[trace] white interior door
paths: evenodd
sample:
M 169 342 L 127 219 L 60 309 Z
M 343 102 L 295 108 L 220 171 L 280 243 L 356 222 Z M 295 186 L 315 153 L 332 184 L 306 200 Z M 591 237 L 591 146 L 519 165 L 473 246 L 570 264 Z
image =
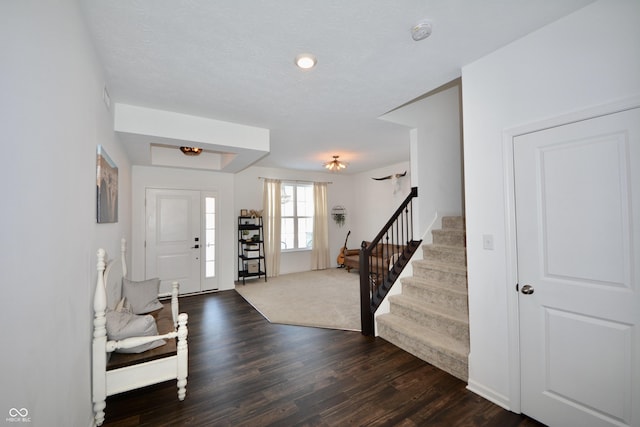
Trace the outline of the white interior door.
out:
M 172 281 L 180 281 L 180 293 L 201 292 L 201 256 L 200 227 L 201 212 L 199 191 L 160 189 L 146 189 L 146 278 L 161 277 L 160 294 L 170 293 Z
M 515 138 L 514 147 L 519 294 L 522 411 L 550 426 L 640 426 L 640 278 L 640 108 L 548 129 Z

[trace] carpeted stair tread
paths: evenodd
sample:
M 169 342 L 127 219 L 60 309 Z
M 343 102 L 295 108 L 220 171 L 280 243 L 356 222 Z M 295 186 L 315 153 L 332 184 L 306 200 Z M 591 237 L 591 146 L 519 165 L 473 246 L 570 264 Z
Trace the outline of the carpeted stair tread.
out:
M 458 310 L 462 316 L 468 317 L 468 296 L 466 288 L 452 286 L 448 283 L 442 283 L 415 276 L 403 278 L 401 283 L 403 287 L 402 293 L 414 300 L 436 304 L 454 310 Z
M 412 264 L 420 268 L 429 269 L 450 273 L 462 275 L 466 276 L 467 270 L 466 266 L 456 265 L 449 263 L 430 260 L 415 260 Z
M 431 244 L 427 243 L 422 246 L 424 247 L 431 246 L 440 248 L 444 250 L 457 251 L 455 252 L 464 251 L 467 249 L 465 247 L 461 247 L 456 245 L 438 244 L 431 243 Z
M 389 298 L 392 302 L 409 308 L 414 311 L 428 315 L 432 314 L 441 317 L 466 325 L 468 329 L 468 316 L 464 313 L 431 303 L 414 299 L 403 294 L 398 294 Z
M 436 291 L 440 291 L 452 294 L 461 296 L 466 298 L 468 294 L 466 288 L 454 287 L 450 286 L 449 284 L 440 282 L 417 276 L 409 276 L 401 279 L 401 283 L 404 285 L 408 285 L 423 288 L 435 289 Z
M 414 322 L 421 327 L 425 327 L 430 330 L 467 343 L 469 342 L 469 327 L 468 320 L 459 310 L 449 309 L 447 307 L 415 300 L 409 297 L 402 295 L 397 295 L 390 298 L 390 312 L 407 320 Z
M 450 246 L 466 246 L 466 231 L 457 229 L 443 229 L 439 230 L 432 230 L 433 243 L 438 244 Z
M 462 251 L 466 251 L 466 247 L 462 247 L 457 245 L 445 244 L 439 243 L 441 244 L 433 243 L 425 243 L 424 242 L 423 247 L 433 246 L 434 247 L 440 248 L 444 250 L 447 250 L 459 252 Z
M 468 381 L 468 362 L 469 346 L 466 344 L 418 325 L 391 313 L 378 316 L 378 327 L 382 338 L 435 366 L 459 378 L 464 381 Z
M 460 216 L 444 216 L 441 221 L 442 229 L 460 229 L 465 230 L 465 218 Z
M 466 266 L 466 247 L 462 246 L 454 246 L 438 244 L 426 244 L 422 246 L 423 256 L 424 259 L 428 259 L 439 262 L 446 262 L 457 265 Z
M 391 313 L 387 313 L 378 317 L 377 319 L 379 323 L 385 323 L 399 333 L 414 341 L 425 343 L 443 352 L 456 357 L 467 358 L 469 351 L 469 345 L 446 335 L 439 333 L 423 326 L 418 325 L 401 317 Z
M 432 234 L 436 234 L 441 235 L 449 234 L 458 236 L 462 236 L 466 235 L 466 230 L 462 229 L 450 228 L 443 228 L 441 229 L 435 229 L 431 231 Z

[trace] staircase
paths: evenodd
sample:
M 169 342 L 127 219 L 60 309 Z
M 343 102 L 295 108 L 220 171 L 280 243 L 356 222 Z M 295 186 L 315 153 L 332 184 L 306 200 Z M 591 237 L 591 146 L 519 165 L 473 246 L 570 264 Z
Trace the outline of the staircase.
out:
M 424 259 L 412 261 L 413 277 L 401 278 L 402 294 L 389 297 L 390 305 L 390 313 L 378 316 L 377 321 L 379 336 L 405 350 L 466 382 L 468 377 L 469 332 L 467 290 L 465 232 L 463 217 L 443 217 L 441 230 L 432 230 L 433 244 L 423 245 Z

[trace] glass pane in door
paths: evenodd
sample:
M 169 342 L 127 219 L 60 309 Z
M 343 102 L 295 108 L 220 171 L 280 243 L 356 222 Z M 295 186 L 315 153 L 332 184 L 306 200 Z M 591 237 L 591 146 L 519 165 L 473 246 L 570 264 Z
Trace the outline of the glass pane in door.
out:
M 216 220 L 215 201 L 215 197 L 205 197 L 205 274 L 205 278 L 215 277 L 216 274 L 215 269 L 215 228 Z

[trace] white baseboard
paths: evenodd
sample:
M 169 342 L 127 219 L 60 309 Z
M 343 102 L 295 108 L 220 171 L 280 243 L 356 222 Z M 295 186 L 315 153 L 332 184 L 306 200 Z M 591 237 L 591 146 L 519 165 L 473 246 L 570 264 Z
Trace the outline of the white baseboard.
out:
M 470 379 L 469 379 L 467 387 L 468 390 L 484 398 L 509 411 L 514 412 L 511 408 L 510 401 L 508 397 L 501 394 Z

